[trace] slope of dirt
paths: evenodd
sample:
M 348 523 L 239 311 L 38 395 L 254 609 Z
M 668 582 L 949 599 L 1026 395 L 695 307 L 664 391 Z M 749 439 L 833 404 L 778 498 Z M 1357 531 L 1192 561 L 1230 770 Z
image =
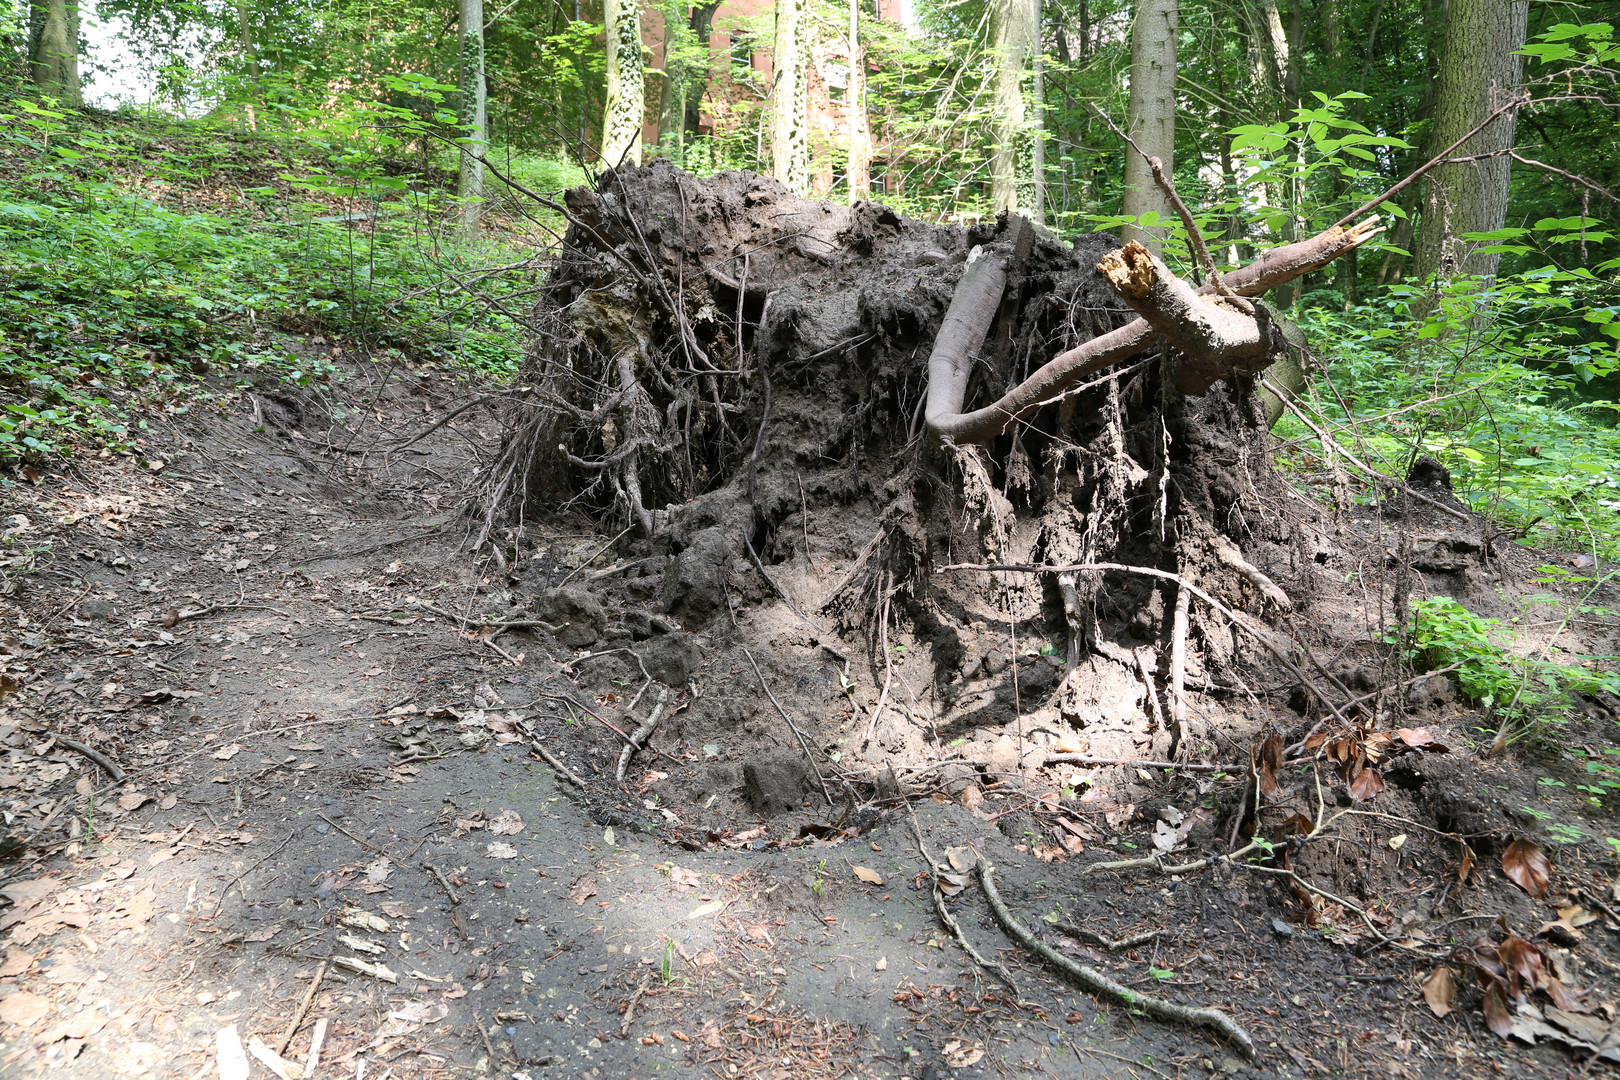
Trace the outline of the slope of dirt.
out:
M 1452 953 L 1479 934 L 1536 941 L 1570 999 L 1564 1024 L 1608 1027 L 1615 965 L 1609 807 L 1588 802 L 1584 761 L 1617 745 L 1603 703 L 1493 760 L 1473 752 L 1495 733 L 1443 677 L 1384 694 L 1360 737 L 1379 754 L 1383 791 L 1355 800 L 1337 771 L 1277 768 L 1257 813 L 1245 813 L 1249 755 L 1270 729 L 1300 739 L 1324 710 L 1233 628 L 1198 639 L 1183 760 L 1227 767 L 1198 772 L 1055 758 L 1157 758 L 1170 747 L 1139 671 L 1092 649 L 1069 670 L 1063 605 L 1039 583 L 941 571 L 951 550 L 978 556 L 985 535 L 955 492 L 938 496 L 956 525 L 909 513 L 921 489 L 889 427 L 852 425 L 838 445 L 807 388 L 847 376 L 844 359 L 797 384 L 782 377 L 752 500 L 736 446 L 716 441 L 707 491 L 659 510 L 659 535 L 637 539 L 610 494 L 538 505 L 472 555 L 483 522 L 462 509 L 497 461 L 502 419 L 486 404 L 449 416 L 484 389 L 350 355 L 339 389 L 245 395 L 231 416 L 152 428 L 142 457 L 95 463 L 6 490 L 7 574 L 0 792 L 10 844 L 0 868 L 0 1059 L 8 1076 L 208 1076 L 225 1030 L 265 1044 L 303 1062 L 323 1021 L 319 1074 L 411 1077 L 466 1071 L 504 1076 L 1455 1075 L 1565 1075 L 1572 1059 L 1553 1037 L 1503 1043 L 1484 1024 L 1472 969 Z M 1403 681 L 1382 640 L 1400 566 L 1411 598 L 1451 591 L 1487 615 L 1518 612 L 1534 559 L 1431 504 L 1367 507 L 1282 479 L 1303 529 L 1255 536 L 1243 550 L 1289 588 L 1299 614 L 1263 625 L 1307 647 L 1356 694 Z M 1017 994 L 969 960 L 936 919 L 912 817 L 932 857 L 954 873 L 984 854 L 1022 924 L 1133 991 L 1227 1011 L 1256 1038 L 1256 1066 L 1206 1032 L 1168 1025 L 1079 991 L 1002 934 L 969 873 L 945 881 L 967 940 L 1010 968 Z M 1141 646 L 1163 628 L 1162 594 L 1110 578 L 1097 640 Z M 1282 854 L 1170 873 L 1087 869 L 1151 852 L 1168 831 L 1171 864 L 1218 856 L 1244 821 Z M 1501 856 L 1520 837 L 1552 855 L 1550 893 L 1534 901 L 1502 875 Z M 1037 558 L 1040 514 L 998 484 L 1009 553 Z M 1441 963 L 1455 969 L 1455 1012 L 1435 1018 L 1419 985 Z M 622 743 L 663 701 L 660 726 L 615 782 Z M 891 591 L 872 574 L 907 574 L 906 551 L 940 588 Z M 1575 620 L 1587 652 L 1615 651 L 1602 615 Z M 127 771 L 116 784 L 56 734 L 84 745 Z M 883 434 L 868 455 L 844 456 L 850 430 Z M 1288 846 L 1300 816 L 1329 823 L 1308 844 Z M 1451 753 L 1420 752 L 1399 729 L 1424 730 Z M 1112 939 L 1159 934 L 1117 950 L 1057 923 Z M 738 429 L 757 433 L 764 400 L 754 398 Z M 1450 506 L 1438 474 L 1418 489 Z M 536 749 L 585 781 L 577 790 Z M 687 466 L 666 461 L 671 491 Z

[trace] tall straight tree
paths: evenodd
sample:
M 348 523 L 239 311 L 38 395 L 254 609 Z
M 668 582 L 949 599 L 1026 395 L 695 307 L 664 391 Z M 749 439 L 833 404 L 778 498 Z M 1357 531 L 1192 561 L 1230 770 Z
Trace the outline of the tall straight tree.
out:
M 76 108 L 82 106 L 82 90 L 78 66 L 79 8 L 76 0 L 34 0 L 30 8 L 29 41 L 28 55 L 31 79 L 42 95 L 54 98 L 59 104 Z
M 1031 155 L 1032 195 L 1029 209 L 1031 218 L 1038 223 L 1044 223 L 1046 196 L 1045 72 L 1044 55 L 1044 43 L 1041 0 L 1031 0 L 1031 46 L 1033 54 L 1032 104 L 1034 113 L 1031 133 L 1032 139 Z
M 461 199 L 461 230 L 465 239 L 474 235 L 481 212 L 484 189 L 483 160 L 487 144 L 486 96 L 482 0 L 458 0 L 460 55 L 459 88 L 462 136 L 466 143 L 466 153 L 461 154 L 458 181 L 458 195 Z
M 1023 80 L 1032 37 L 1031 22 L 1033 0 L 989 0 L 989 30 L 995 68 L 993 78 L 993 144 L 990 162 L 992 207 L 996 212 L 1019 208 L 1018 182 L 1018 144 L 1024 132 L 1026 117 Z
M 1528 0 L 1450 0 L 1438 85 L 1432 145 L 1437 151 L 1453 144 L 1516 94 L 1522 77 L 1523 59 L 1516 52 L 1525 45 Z M 1429 185 L 1417 231 L 1413 271 L 1419 279 L 1431 274 L 1495 276 L 1500 256 L 1480 252 L 1480 244 L 1463 239 L 1464 233 L 1493 231 L 1504 226 L 1512 161 L 1506 154 L 1437 168 Z M 1469 156 L 1512 148 L 1515 139 L 1516 111 L 1507 111 L 1455 152 L 1455 156 Z
M 859 32 L 860 0 L 848 0 L 849 73 L 845 91 L 846 118 L 849 135 L 849 154 L 846 172 L 851 205 L 870 196 L 871 137 L 866 110 L 866 58 Z
M 807 194 L 810 188 L 808 134 L 809 0 L 775 0 L 775 37 L 772 58 L 773 71 L 771 97 L 771 137 L 770 146 L 772 174 L 798 196 Z
M 1159 158 L 1167 175 L 1172 173 L 1175 144 L 1175 111 L 1177 68 L 1178 0 L 1137 0 L 1132 24 L 1130 82 L 1128 105 L 1128 133 L 1144 154 Z M 1174 212 L 1163 193 L 1158 188 L 1142 155 L 1126 148 L 1122 213 L 1134 217 L 1156 210 L 1162 219 L 1172 219 Z M 1124 240 L 1137 240 L 1157 253 L 1162 248 L 1164 228 L 1141 229 L 1129 224 L 1121 229 Z
M 638 0 L 604 0 L 606 52 L 606 97 L 603 126 L 602 155 L 607 166 L 614 167 L 626 162 L 637 165 L 641 163 L 641 135 L 645 109 L 645 85 Z

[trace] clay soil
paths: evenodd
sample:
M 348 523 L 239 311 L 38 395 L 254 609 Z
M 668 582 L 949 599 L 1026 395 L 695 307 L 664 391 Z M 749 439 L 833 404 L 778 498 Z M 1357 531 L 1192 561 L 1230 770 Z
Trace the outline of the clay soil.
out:
M 740 451 L 720 439 L 643 487 L 709 478 L 640 537 L 611 493 L 536 475 L 547 496 L 489 534 L 469 501 L 515 431 L 497 399 L 450 413 L 495 390 L 339 346 L 345 378 L 329 387 L 244 393 L 229 415 L 153 420 L 141 453 L 6 482 L 7 579 L 0 789 L 8 839 L 0 874 L 0 1069 L 6 1076 L 212 1076 L 232 1036 L 304 1063 L 320 1027 L 319 1076 L 1162 1076 L 1569 1076 L 1587 1066 L 1557 1038 L 1502 1040 L 1488 1028 L 1473 970 L 1454 954 L 1479 936 L 1530 940 L 1601 1036 L 1617 1014 L 1611 806 L 1576 788 L 1615 740 L 1616 701 L 1586 699 L 1487 758 L 1497 724 L 1441 675 L 1413 682 L 1386 642 L 1394 565 L 1408 567 L 1410 596 L 1455 595 L 1482 615 L 1520 619 L 1527 640 L 1557 629 L 1566 613 L 1533 571 L 1561 554 L 1520 550 L 1475 516 L 1334 498 L 1332 474 L 1279 477 L 1304 526 L 1246 547 L 1295 597 L 1294 622 L 1274 621 L 1356 695 L 1386 689 L 1364 732 L 1425 732 L 1383 751 L 1380 792 L 1353 799 L 1342 773 L 1309 757 L 1284 767 L 1252 813 L 1250 763 L 1269 734 L 1294 742 L 1324 719 L 1322 707 L 1242 635 L 1198 637 L 1181 761 L 1201 771 L 1071 760 L 1162 760 L 1171 742 L 1140 671 L 1090 650 L 1071 668 L 1062 603 L 1030 579 L 941 569 L 947 545 L 969 562 L 985 551 L 984 512 L 964 515 L 962 473 L 942 515 L 915 507 L 917 460 L 890 434 L 858 455 L 836 417 L 916 408 L 904 374 L 830 349 L 852 333 L 783 343 L 776 388 L 774 434 L 747 470 L 764 400 L 756 394 L 734 418 Z M 999 929 L 971 872 L 948 901 L 970 944 L 1011 972 L 1017 993 L 969 959 L 936 917 L 918 836 L 945 871 L 988 857 L 1012 912 L 1053 947 L 1139 993 L 1224 1010 L 1255 1038 L 1257 1063 L 1215 1037 L 1082 992 Z M 1103 588 L 1102 633 L 1138 645 L 1164 630 L 1156 591 L 1117 580 Z M 885 311 L 939 310 L 950 284 L 927 270 L 958 254 L 933 234 L 912 242 L 919 259 Z M 1086 868 L 1150 854 L 1169 829 L 1167 864 L 1209 860 L 1253 833 L 1279 837 L 1276 857 L 1168 872 Z M 1039 501 L 1004 495 L 1011 562 L 1042 557 Z M 1512 841 L 1533 841 L 1552 861 L 1548 893 L 1534 899 L 1501 871 Z M 1615 654 L 1613 616 L 1577 613 L 1564 652 Z M 1456 972 L 1452 1012 L 1437 1018 L 1422 983 L 1440 965 Z M 616 781 L 623 740 L 659 709 L 660 724 Z M 886 594 L 872 567 L 934 586 Z M 824 393 L 838 368 L 855 391 L 830 410 Z M 1460 507 L 1434 474 L 1413 479 L 1434 501 Z M 1290 848 L 1289 821 L 1332 822 Z M 1597 919 L 1544 930 L 1574 903 Z M 1119 950 L 1056 923 L 1114 940 L 1159 933 Z M 59 735 L 121 769 L 117 780 Z

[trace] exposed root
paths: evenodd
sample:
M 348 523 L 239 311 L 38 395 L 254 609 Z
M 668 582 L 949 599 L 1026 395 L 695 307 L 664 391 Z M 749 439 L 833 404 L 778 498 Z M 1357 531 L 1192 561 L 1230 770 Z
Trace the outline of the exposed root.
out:
M 1013 993 L 1015 998 L 1021 999 L 1019 988 L 1007 968 L 1002 963 L 987 961 L 966 938 L 958 921 L 949 909 L 941 886 L 938 865 L 926 849 L 914 808 L 911 815 L 919 853 L 928 867 L 932 880 L 932 898 L 935 911 L 943 926 L 948 930 L 967 956 L 980 968 L 994 973 Z
M 744 653 L 753 669 L 760 686 L 782 718 L 788 725 L 795 735 L 810 767 L 816 776 L 828 806 L 834 805 L 825 779 L 811 751 L 807 738 L 787 713 L 768 686 L 751 652 L 744 647 Z
M 1165 932 L 1161 929 L 1157 929 L 1121 939 L 1111 939 L 1089 930 L 1062 921 L 1051 924 L 1054 929 L 1072 938 L 1092 944 L 1111 952 L 1137 947 L 1155 939 Z
M 660 692 L 656 702 L 646 721 L 631 734 L 630 740 L 622 749 L 617 763 L 616 776 L 617 783 L 623 786 L 628 763 L 633 753 L 642 747 L 645 742 L 656 730 L 661 721 L 669 698 L 670 690 L 666 685 Z
M 1158 1019 L 1210 1029 L 1227 1039 L 1250 1061 L 1258 1060 L 1257 1050 L 1249 1034 L 1229 1016 L 1217 1009 L 1183 1006 L 1158 998 L 1140 994 L 1116 982 L 1087 965 L 1078 963 L 1037 938 L 1018 922 L 1000 896 L 994 884 L 994 865 L 981 855 L 976 864 L 976 871 L 994 917 L 1003 930 L 1025 948 L 1059 969 L 1092 992 L 1109 997 Z

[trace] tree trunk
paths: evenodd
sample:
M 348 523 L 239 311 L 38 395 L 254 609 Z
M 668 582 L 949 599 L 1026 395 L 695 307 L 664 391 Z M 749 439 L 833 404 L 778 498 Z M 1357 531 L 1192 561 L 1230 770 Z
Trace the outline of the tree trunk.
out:
M 1175 128 L 1178 0 L 1139 0 L 1136 6 L 1131 35 L 1131 78 L 1127 119 L 1128 133 L 1144 154 L 1159 158 L 1167 175 L 1173 175 Z M 1122 213 L 1135 218 L 1154 210 L 1165 221 L 1174 220 L 1174 211 L 1153 181 L 1151 171 L 1141 155 L 1127 148 L 1125 156 L 1124 185 Z M 1136 240 L 1154 252 L 1161 251 L 1165 228 L 1142 229 L 1127 224 L 1121 231 L 1124 241 Z
M 606 59 L 606 98 L 603 123 L 602 156 L 607 167 L 641 163 L 641 135 L 645 109 L 645 92 L 638 4 L 633 0 L 604 0 Z
M 1525 43 L 1528 0 L 1450 0 L 1431 146 L 1443 148 L 1458 140 L 1517 92 L 1524 62 L 1517 52 Z M 1500 255 L 1479 253 L 1480 244 L 1462 239 L 1465 233 L 1494 231 L 1504 225 L 1512 160 L 1505 154 L 1473 162 L 1440 167 L 1432 176 L 1417 229 L 1413 274 L 1420 279 L 1436 273 L 1446 279 L 1458 274 L 1494 278 Z M 1454 153 L 1457 157 L 1513 147 L 1516 115 L 1508 111 Z
M 1045 90 L 1044 47 L 1043 42 L 1041 0 L 1032 0 L 1032 34 L 1033 66 L 1032 99 L 1034 113 L 1032 127 L 1032 172 L 1033 188 L 1030 206 L 1030 218 L 1037 223 L 1044 223 L 1046 202 L 1046 158 L 1044 94 Z
M 29 62 L 31 79 L 42 95 L 52 98 L 60 105 L 75 108 L 82 106 L 82 90 L 78 67 L 79 8 L 75 0 L 35 0 L 30 11 Z
M 845 93 L 845 103 L 850 145 L 846 173 L 851 204 L 870 197 L 871 138 L 865 103 L 866 73 L 865 51 L 859 33 L 859 0 L 849 0 L 848 8 L 849 26 L 849 72 Z
M 458 182 L 458 195 L 461 200 L 461 231 L 465 240 L 474 236 L 481 213 L 484 188 L 483 160 L 487 144 L 486 96 L 483 42 L 483 0 L 459 0 L 460 77 L 459 81 L 462 136 L 468 152 L 461 155 Z
M 772 106 L 770 145 L 772 174 L 795 195 L 804 196 L 810 188 L 808 140 L 808 109 L 809 0 L 777 0 L 775 10 L 775 39 L 773 51 Z
M 244 74 L 250 85 L 253 94 L 257 97 L 261 72 L 256 53 L 253 35 L 250 6 L 248 0 L 237 0 L 236 11 L 238 25 L 239 45 L 242 56 Z
M 990 0 L 990 39 L 995 61 L 993 107 L 993 143 L 990 161 L 992 209 L 997 212 L 1018 210 L 1018 143 L 1025 125 L 1025 110 L 1022 80 L 1031 37 L 1029 24 L 1032 0 Z
M 701 133 L 701 115 L 702 103 L 707 91 L 711 70 L 712 57 L 709 50 L 713 16 L 719 5 L 720 0 L 709 0 L 709 2 L 693 5 L 689 22 L 695 41 L 703 53 L 704 59 L 696 65 L 694 76 L 682 89 L 682 100 L 685 118 L 684 132 L 687 137 L 695 137 Z

